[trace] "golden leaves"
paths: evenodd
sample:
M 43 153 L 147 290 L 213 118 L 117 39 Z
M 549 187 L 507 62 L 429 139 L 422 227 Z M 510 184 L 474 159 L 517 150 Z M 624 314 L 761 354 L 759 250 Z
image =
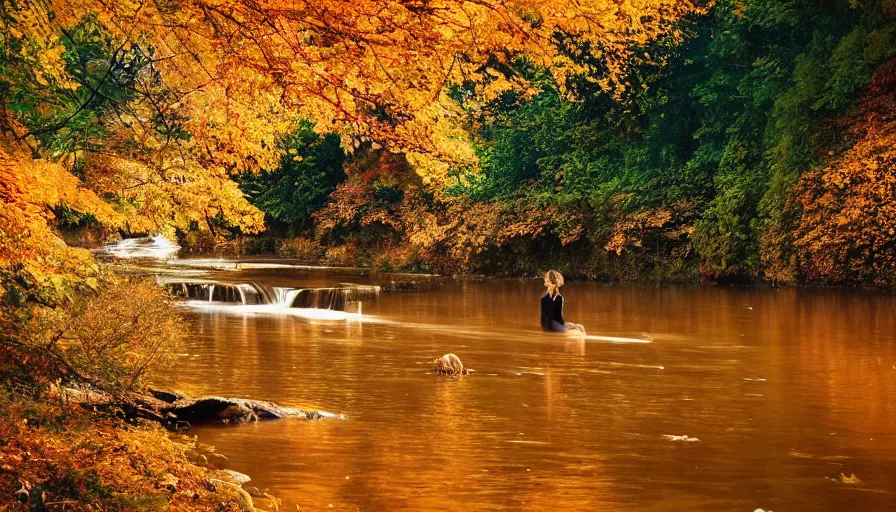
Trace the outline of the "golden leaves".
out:
M 808 172 L 793 190 L 791 200 L 801 211 L 794 243 L 800 269 L 808 280 L 825 280 L 835 282 L 869 282 L 880 285 L 896 283 L 896 244 L 896 149 L 896 65 L 895 61 L 881 67 L 861 101 L 859 116 L 851 120 L 849 131 L 861 137 L 842 156 L 832 161 L 824 169 Z
M 29 1 L 9 11 L 9 15 L 13 22 L 8 27 L 8 31 L 1 36 L 5 44 L 11 46 L 11 41 L 16 40 L 21 43 L 18 57 L 28 64 L 37 83 L 45 87 L 54 86 L 64 89 L 74 89 L 78 86 L 68 75 L 65 69 L 65 63 L 62 58 L 65 48 L 61 42 L 58 34 L 51 29 L 46 13 L 36 5 Z
M 439 0 L 417 4 L 392 0 L 361 0 L 348 3 L 341 0 L 292 1 L 180 0 L 164 11 L 157 4 L 132 2 L 91 3 L 57 0 L 50 3 L 70 22 L 87 12 L 95 12 L 122 37 L 135 30 L 156 44 L 158 63 L 167 84 L 178 91 L 191 91 L 185 99 L 192 120 L 191 133 L 222 137 L 238 156 L 263 154 L 267 138 L 255 130 L 278 129 L 277 103 L 316 121 L 323 130 L 351 130 L 402 148 L 451 158 L 437 142 L 431 137 L 442 113 L 432 105 L 446 102 L 442 94 L 446 83 L 476 83 L 487 100 L 510 88 L 525 88 L 519 77 L 507 73 L 509 60 L 524 55 L 536 63 L 553 67 L 559 78 L 584 71 L 558 53 L 551 39 L 560 29 L 602 50 L 612 74 L 621 74 L 631 45 L 646 42 L 667 30 L 668 22 L 696 9 L 688 0 L 581 0 L 577 1 L 519 0 L 512 7 L 496 0 Z M 252 147 L 238 143 L 241 133 Z
M 659 235 L 668 239 L 675 240 L 683 236 L 689 239 L 695 229 L 692 223 L 693 212 L 691 205 L 686 202 L 678 202 L 669 206 L 641 211 L 625 215 L 621 211 L 617 212 L 618 218 L 615 228 L 604 248 L 608 251 L 621 255 L 626 249 L 643 248 L 644 240 L 650 235 Z M 625 199 L 617 197 L 616 202 L 618 206 Z M 688 242 L 688 251 L 690 246 Z
M 64 289 L 70 279 L 79 280 L 89 276 L 91 270 L 89 253 L 79 249 L 69 249 L 49 227 L 48 221 L 54 217 L 50 208 L 64 204 L 79 211 L 93 213 L 98 221 L 109 226 L 115 226 L 122 220 L 120 215 L 92 192 L 82 187 L 78 179 L 59 165 L 43 160 L 35 160 L 14 150 L 4 144 L 0 144 L 0 269 L 18 265 L 20 271 L 35 285 L 44 285 L 57 290 Z
M 263 228 L 261 212 L 248 204 L 228 173 L 276 167 L 280 157 L 276 141 L 303 116 L 315 120 L 320 131 L 339 131 L 353 150 L 372 140 L 406 152 L 423 187 L 433 191 L 457 216 L 470 207 L 442 196 L 452 164 L 475 169 L 476 160 L 456 107 L 445 93 L 447 84 L 472 84 L 486 101 L 508 90 L 530 87 L 509 65 L 518 56 L 552 68 L 559 78 L 581 71 L 572 60 L 560 56 L 552 39 L 559 29 L 601 49 L 612 74 L 622 74 L 631 43 L 642 43 L 663 33 L 671 22 L 695 8 L 688 0 L 519 0 L 511 5 L 497 0 L 433 0 L 425 3 L 390 0 L 241 1 L 235 0 L 175 0 L 171 2 L 51 0 L 45 5 L 30 3 L 17 12 L 8 36 L 28 39 L 26 55 L 36 83 L 62 89 L 81 88 L 66 71 L 60 34 L 89 16 L 125 51 L 140 51 L 150 64 L 135 77 L 135 93 L 100 115 L 105 138 L 103 150 L 67 155 L 67 167 L 77 161 L 83 168 L 83 182 L 61 165 L 23 158 L 14 164 L 32 170 L 17 176 L 7 172 L 2 180 L 25 188 L 8 195 L 25 206 L 6 215 L 47 235 L 48 206 L 63 202 L 109 226 L 140 232 L 208 225 L 217 217 L 249 233 Z M 406 221 L 416 246 L 429 248 L 448 243 L 459 257 L 469 256 L 492 238 L 507 240 L 524 233 L 538 234 L 550 226 L 566 244 L 581 237 L 581 227 L 566 213 L 520 204 L 510 213 L 479 205 L 482 221 L 418 215 L 411 209 L 412 193 L 400 209 L 359 207 L 370 199 L 350 181 L 335 192 L 331 217 L 321 216 L 322 228 L 349 219 L 395 226 Z M 114 209 L 99 199 L 97 193 L 113 201 Z

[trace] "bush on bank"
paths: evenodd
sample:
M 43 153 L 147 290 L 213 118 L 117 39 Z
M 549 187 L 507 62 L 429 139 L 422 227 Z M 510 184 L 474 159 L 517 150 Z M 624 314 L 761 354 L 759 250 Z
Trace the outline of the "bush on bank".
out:
M 29 402 L 5 393 L 0 417 L 0 508 L 13 511 L 82 510 L 107 511 L 155 511 L 170 510 L 204 512 L 242 512 L 254 510 L 251 502 L 235 486 L 215 480 L 209 469 L 190 463 L 191 454 L 196 448 L 195 439 L 174 439 L 157 425 L 128 425 L 117 419 L 85 412 L 77 406 L 60 403 Z
M 215 479 L 212 471 L 191 462 L 196 440 L 173 437 L 156 424 L 126 422 L 115 410 L 92 411 L 68 400 L 68 388 L 79 388 L 118 397 L 142 388 L 148 370 L 171 359 L 182 335 L 181 320 L 168 294 L 152 280 L 122 276 L 96 267 L 80 279 L 47 278 L 15 266 L 0 269 L 0 283 L 3 293 L 0 307 L 0 509 L 30 511 L 55 510 L 128 510 L 239 511 L 254 510 L 244 491 Z

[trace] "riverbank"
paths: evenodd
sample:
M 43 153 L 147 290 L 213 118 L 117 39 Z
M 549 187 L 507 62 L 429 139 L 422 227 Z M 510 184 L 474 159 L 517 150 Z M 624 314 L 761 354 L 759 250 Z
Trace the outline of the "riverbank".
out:
M 200 512 L 246 512 L 278 509 L 279 500 L 254 488 L 252 493 L 243 488 L 246 480 L 222 468 L 227 459 L 199 443 L 195 437 L 168 432 L 155 422 L 143 421 L 129 423 L 111 413 L 90 411 L 72 403 L 13 400 L 5 395 L 0 419 L 0 495 L 4 496 L 2 509 L 14 511 L 54 510 L 75 510 L 90 504 L 92 510 L 186 510 Z
M 200 233 L 192 232 L 178 236 L 181 257 L 278 258 L 309 265 L 352 267 L 365 267 L 377 272 L 432 274 L 460 277 L 487 277 L 516 278 L 535 277 L 552 268 L 560 271 L 568 278 L 613 283 L 631 283 L 642 282 L 676 284 L 694 284 L 712 281 L 708 276 L 701 275 L 698 261 L 694 258 L 681 258 L 674 255 L 651 255 L 647 257 L 616 254 L 586 246 L 559 247 L 536 253 L 514 252 L 513 247 L 495 248 L 471 255 L 463 262 L 442 256 L 407 245 L 367 245 L 355 243 L 327 245 L 305 237 L 256 236 L 228 239 Z M 742 283 L 742 278 L 729 278 L 723 282 Z
M 433 259 L 431 255 L 405 247 L 362 246 L 354 243 L 329 246 L 304 237 L 258 236 L 215 237 L 209 233 L 191 232 L 177 236 L 178 245 L 163 248 L 174 251 L 165 257 L 265 260 L 284 260 L 292 264 L 323 267 L 360 268 L 391 274 L 430 275 L 471 278 L 538 278 L 548 269 L 558 269 L 567 279 L 592 281 L 611 284 L 727 285 L 742 286 L 831 287 L 872 289 L 893 292 L 896 288 L 896 282 L 875 280 L 843 282 L 794 278 L 784 281 L 761 277 L 744 272 L 722 276 L 704 271 L 695 255 L 634 253 L 624 252 L 618 254 L 591 247 L 574 245 L 530 254 L 515 253 L 511 247 L 493 249 L 472 255 L 463 266 L 445 264 L 445 259 Z M 101 235 L 87 229 L 83 232 L 69 232 L 67 238 L 70 244 L 94 250 L 102 248 L 103 244 L 121 239 L 116 235 Z
M 327 248 L 304 238 L 258 237 L 247 237 L 239 239 L 213 242 L 197 247 L 185 243 L 179 255 L 189 258 L 234 258 L 283 259 L 295 264 L 328 267 L 361 268 L 382 273 L 483 279 L 502 278 L 540 278 L 546 269 L 558 269 L 568 280 L 591 281 L 608 284 L 689 285 L 806 288 L 832 288 L 873 290 L 889 293 L 896 291 L 896 287 L 883 283 L 857 281 L 850 283 L 799 280 L 784 282 L 738 274 L 721 277 L 703 273 L 696 258 L 678 258 L 673 255 L 646 260 L 624 254 L 592 254 L 588 256 L 571 252 L 562 253 L 546 258 L 529 256 L 522 259 L 487 254 L 471 260 L 470 266 L 462 270 L 440 267 L 430 262 L 407 258 L 407 252 L 400 258 L 392 259 L 393 252 L 385 251 L 380 254 L 376 248 L 362 249 L 354 245 Z
M 309 418 L 318 416 L 267 402 L 216 397 L 191 398 L 178 393 L 146 392 L 145 372 L 169 363 L 186 332 L 179 312 L 167 293 L 150 279 L 124 276 L 106 267 L 95 267 L 92 274 L 53 290 L 33 286 L 22 275 L 6 276 L 0 323 L 0 509 L 18 511 L 67 510 L 143 510 L 232 511 L 277 510 L 277 500 L 261 491 L 244 488 L 248 478 L 223 469 L 227 459 L 182 433 L 183 427 L 202 422 L 234 422 L 291 417 Z
M 116 397 L 99 390 L 55 388 L 40 402 L 6 394 L 0 422 L 0 491 L 3 496 L 16 497 L 9 510 L 65 510 L 73 506 L 89 504 L 100 510 L 136 510 L 255 511 L 278 510 L 279 499 L 249 484 L 252 477 L 227 469 L 227 457 L 187 433 L 192 424 L 249 422 L 290 418 L 319 419 L 322 413 L 283 407 L 270 402 L 213 396 L 193 398 L 181 393 L 155 390 Z

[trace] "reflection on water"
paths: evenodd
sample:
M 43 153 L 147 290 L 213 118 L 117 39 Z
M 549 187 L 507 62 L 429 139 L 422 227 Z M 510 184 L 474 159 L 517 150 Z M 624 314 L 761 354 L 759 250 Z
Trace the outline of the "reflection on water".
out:
M 194 332 L 175 368 L 157 377 L 158 383 L 196 394 L 210 393 L 258 398 L 345 414 L 345 421 L 285 421 L 197 429 L 198 437 L 229 457 L 233 469 L 252 475 L 256 487 L 269 488 L 284 499 L 284 509 L 389 510 L 756 510 L 892 510 L 896 505 L 896 310 L 894 297 L 847 291 L 608 287 L 574 282 L 564 288 L 567 318 L 584 324 L 593 338 L 580 339 L 538 331 L 538 281 L 441 281 L 426 291 L 382 294 L 364 303 L 362 320 L 349 322 L 216 309 L 186 311 Z M 381 284 L 365 275 L 289 269 L 256 269 L 244 280 L 298 288 L 340 283 Z M 429 373 L 428 360 L 452 351 L 477 373 L 462 379 L 441 379 Z M 840 473 L 855 474 L 864 485 L 840 483 Z

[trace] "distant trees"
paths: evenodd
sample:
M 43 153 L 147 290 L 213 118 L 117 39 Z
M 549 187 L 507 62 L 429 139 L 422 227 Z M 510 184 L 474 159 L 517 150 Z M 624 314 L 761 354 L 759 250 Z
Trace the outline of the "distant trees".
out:
M 849 147 L 857 137 L 836 120 L 850 113 L 876 68 L 896 56 L 896 18 L 877 2 L 832 1 L 824 5 L 798 0 L 781 2 L 720 0 L 706 16 L 689 17 L 676 26 L 687 36 L 683 43 L 659 38 L 632 50 L 652 57 L 629 62 L 626 92 L 615 97 L 589 84 L 603 80 L 600 67 L 590 67 L 591 76 L 567 76 L 565 85 L 532 66 L 518 65 L 538 91 L 528 95 L 508 92 L 480 106 L 473 101 L 467 111 L 479 159 L 479 171 L 458 173 L 458 183 L 449 190 L 479 201 L 515 204 L 519 193 L 545 210 L 551 205 L 584 219 L 577 237 L 560 239 L 561 233 L 552 227 L 533 233 L 529 251 L 558 257 L 586 275 L 620 278 L 615 261 L 623 257 L 626 277 L 681 272 L 692 261 L 708 279 L 767 279 L 782 282 L 836 278 L 806 266 L 807 252 L 804 208 L 818 216 L 823 205 L 811 206 L 803 176 L 820 176 L 814 170 Z M 862 159 L 878 161 L 882 179 L 891 167 L 879 155 L 871 159 L 869 145 L 886 144 L 886 131 L 880 129 L 864 134 L 865 156 L 851 158 L 855 167 Z M 854 273 L 838 282 L 876 282 L 868 261 L 865 275 Z M 841 237 L 844 248 L 850 239 L 861 240 L 858 228 Z M 879 197 L 868 204 L 886 205 L 887 191 Z M 848 185 L 841 193 L 856 194 L 859 190 Z M 671 231 L 656 238 L 652 229 Z M 470 93 L 460 90 L 456 97 L 464 100 Z M 530 272 L 544 264 L 531 263 Z M 844 158 L 861 150 L 857 145 Z
M 459 108 L 477 159 L 436 171 L 412 152 L 389 156 L 363 142 L 348 158 L 342 182 L 338 165 L 306 163 L 299 179 L 272 181 L 295 172 L 286 158 L 282 170 L 255 181 L 254 204 L 285 219 L 289 211 L 303 214 L 305 234 L 329 245 L 349 244 L 367 262 L 393 254 L 397 266 L 419 264 L 449 272 L 526 273 L 550 266 L 586 276 L 609 279 L 657 279 L 766 280 L 782 283 L 823 282 L 885 284 L 892 241 L 888 237 L 889 173 L 886 75 L 896 54 L 896 20 L 884 4 L 838 0 L 821 6 L 808 1 L 720 0 L 705 14 L 692 14 L 675 23 L 674 34 L 629 43 L 625 59 L 615 61 L 615 69 L 600 59 L 597 44 L 558 30 L 551 42 L 575 72 L 561 73 L 521 54 L 492 64 L 495 81 L 511 76 L 526 88 L 490 90 L 474 80 L 450 83 L 448 95 Z M 624 88 L 605 87 L 618 76 L 625 76 Z M 870 90 L 862 92 L 880 66 Z M 333 191 L 324 206 L 323 190 Z
M 794 209 L 800 212 L 794 239 L 794 267 L 805 279 L 813 282 L 846 283 L 864 282 L 884 286 L 896 286 L 896 61 L 891 61 L 879 69 L 864 92 L 856 111 L 844 119 L 847 133 L 855 142 L 838 158 L 831 159 L 822 169 L 813 170 L 801 178 L 791 198 Z
M 345 178 L 344 164 L 345 153 L 340 144 L 340 137 L 333 133 L 321 135 L 315 132 L 313 123 L 305 119 L 293 133 L 282 136 L 278 144 L 283 153 L 277 168 L 256 173 L 249 172 L 239 175 L 237 180 L 251 202 L 269 216 L 268 229 L 274 224 L 282 225 L 293 231 L 307 230 L 313 226 L 313 214 L 327 203 L 330 195 Z

